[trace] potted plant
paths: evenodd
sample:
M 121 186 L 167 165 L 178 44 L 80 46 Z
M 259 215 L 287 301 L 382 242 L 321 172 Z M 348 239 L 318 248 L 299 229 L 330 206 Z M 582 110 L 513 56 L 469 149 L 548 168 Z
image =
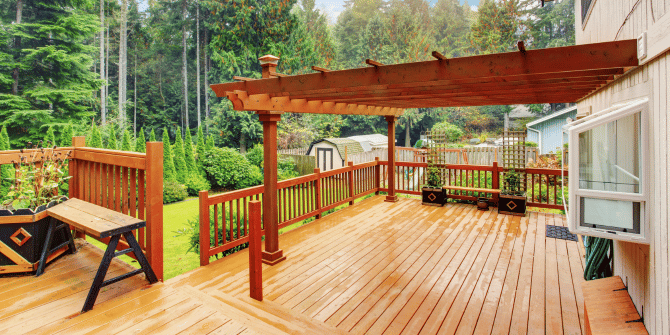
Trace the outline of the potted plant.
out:
M 422 187 L 422 205 L 439 206 L 443 206 L 446 201 L 446 190 L 442 186 L 439 168 L 434 164 L 434 155 L 429 155 L 427 162 L 427 184 Z
M 526 195 L 522 184 L 524 175 L 514 169 L 505 170 L 503 177 L 503 186 L 499 198 L 499 213 L 524 216 L 526 211 Z
M 4 244 L 0 252 L 0 273 L 31 272 L 37 269 L 38 261 L 45 243 L 49 220 L 46 214 L 46 209 L 66 199 L 58 194 L 59 186 L 70 178 L 63 172 L 71 152 L 59 150 L 55 147 L 49 148 L 36 147 L 30 150 L 19 150 L 18 161 L 12 160 L 15 170 L 15 175 L 8 193 L 0 195 L 2 199 L 0 206 L 0 242 Z M 59 245 L 68 239 L 62 231 L 54 238 L 54 245 Z M 66 250 L 60 250 L 58 254 L 62 253 Z

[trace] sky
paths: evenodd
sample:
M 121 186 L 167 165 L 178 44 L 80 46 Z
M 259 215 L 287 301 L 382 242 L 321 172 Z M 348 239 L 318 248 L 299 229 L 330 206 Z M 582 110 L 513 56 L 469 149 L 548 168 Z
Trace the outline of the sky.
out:
M 335 23 L 339 14 L 343 11 L 344 0 L 315 0 L 316 8 L 323 10 L 328 16 L 331 23 Z M 480 0 L 468 0 L 468 4 L 473 7 L 478 6 Z M 434 4 L 438 0 L 429 0 L 430 4 Z M 463 4 L 466 0 L 460 0 L 460 3 Z

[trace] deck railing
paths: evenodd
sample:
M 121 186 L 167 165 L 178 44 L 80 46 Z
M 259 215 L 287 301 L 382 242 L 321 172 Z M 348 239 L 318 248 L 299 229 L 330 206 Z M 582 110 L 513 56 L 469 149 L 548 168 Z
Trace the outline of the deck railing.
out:
M 153 269 L 159 279 L 163 279 L 163 238 L 162 187 L 163 179 L 162 156 L 162 142 L 147 143 L 147 154 L 85 147 L 85 137 L 73 137 L 73 147 L 56 148 L 56 152 L 69 153 L 68 168 L 70 177 L 69 182 L 69 198 L 76 198 L 138 218 L 146 222 L 146 228 L 139 229 L 135 234 Z M 0 151 L 0 165 L 9 164 L 32 152 L 28 150 L 21 151 Z M 125 241 L 119 241 L 118 250 L 129 248 Z M 84 232 L 78 232 L 77 237 L 84 237 Z M 110 238 L 100 240 L 106 244 Z
M 344 204 L 352 204 L 355 199 L 374 193 L 388 190 L 388 161 L 376 161 L 353 165 L 350 161 L 349 166 L 325 172 L 315 169 L 313 174 L 278 182 L 278 226 L 282 228 L 311 217 L 321 218 L 322 213 Z M 209 258 L 213 256 L 249 242 L 249 202 L 253 200 L 263 201 L 263 185 L 211 196 L 207 191 L 200 191 L 200 247 L 201 265 L 209 264 Z M 443 180 L 449 185 L 489 189 L 499 189 L 503 170 L 495 161 L 492 166 L 472 165 L 439 165 Z M 555 209 L 562 209 L 560 179 L 561 171 L 552 169 L 527 169 L 528 177 L 528 206 Z M 426 184 L 427 174 L 427 163 L 396 162 L 395 171 L 396 193 L 420 195 L 422 186 Z M 479 197 L 487 197 L 497 202 L 497 195 L 492 193 L 449 190 L 449 198 L 474 201 Z M 563 175 L 567 178 L 567 170 Z

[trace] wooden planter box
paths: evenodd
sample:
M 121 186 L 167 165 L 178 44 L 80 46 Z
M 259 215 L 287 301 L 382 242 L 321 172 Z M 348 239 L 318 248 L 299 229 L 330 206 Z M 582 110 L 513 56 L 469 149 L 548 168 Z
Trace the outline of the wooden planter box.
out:
M 519 196 L 499 194 L 499 201 L 498 205 L 499 213 L 513 215 L 521 216 L 525 216 L 526 210 L 526 196 Z
M 422 187 L 422 204 L 432 206 L 440 206 L 440 207 L 444 205 L 446 201 L 446 190 L 440 187 L 441 188 Z
M 23 209 L 13 212 L 6 210 L 0 210 L 0 274 L 8 273 L 27 272 L 31 272 L 37 269 L 42 250 L 45 242 L 50 217 L 46 216 L 46 209 L 58 203 L 54 201 L 48 205 L 41 206 L 34 212 L 28 209 Z M 54 238 L 53 247 L 67 241 L 67 236 L 60 230 Z M 60 255 L 67 250 L 67 246 L 50 255 L 47 261 L 49 261 Z

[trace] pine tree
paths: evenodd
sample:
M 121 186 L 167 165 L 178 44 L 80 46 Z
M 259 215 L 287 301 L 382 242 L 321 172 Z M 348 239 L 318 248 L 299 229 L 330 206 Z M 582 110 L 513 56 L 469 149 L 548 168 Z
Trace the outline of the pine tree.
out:
M 117 140 L 115 127 L 111 126 L 113 127 L 110 127 L 110 134 L 109 136 L 107 148 L 109 149 L 116 150 L 118 149 L 118 145 Z
M 146 142 L 143 127 L 141 127 L 139 132 L 139 136 L 136 141 L 135 150 L 137 152 L 145 153 L 146 151 Z M 152 133 L 153 135 L 153 130 Z
M 122 151 L 132 151 L 133 146 L 132 143 L 132 139 L 130 133 L 127 131 L 129 130 L 125 130 L 123 134 L 121 148 Z
M 0 165 L 0 200 L 6 194 L 7 194 L 11 185 L 12 172 L 13 170 L 11 165 L 7 164 L 5 165 Z M 6 127 L 4 125 L 0 131 L 0 151 L 6 150 L 10 149 L 9 139 Z
M 197 161 L 199 162 L 203 159 L 204 155 L 205 147 L 205 141 L 203 132 L 202 127 L 198 127 L 197 142 L 196 150 L 197 156 Z
M 74 132 L 73 125 L 70 123 L 64 128 L 60 138 L 60 143 L 59 141 L 60 146 L 65 147 L 71 146 L 72 144 L 72 137 L 74 136 Z
M 186 130 L 185 134 L 184 145 L 184 153 L 185 163 L 189 173 L 193 173 L 196 172 L 196 166 L 193 148 L 192 139 L 190 132 L 190 130 Z
M 88 135 L 89 135 L 87 139 L 86 140 L 87 146 L 94 148 L 103 148 L 102 137 L 100 131 L 95 123 L 93 123 Z
M 174 167 L 176 172 L 176 176 L 177 180 L 181 183 L 185 183 L 188 172 L 184 157 L 184 146 L 179 127 L 178 127 L 175 140 L 174 147 Z
M 167 127 L 165 127 L 163 133 L 163 137 L 162 139 L 164 152 L 163 157 L 164 180 L 175 180 L 176 176 L 173 158 L 172 149 L 169 138 Z
M 49 126 L 45 137 L 43 141 L 43 142 L 42 146 L 46 148 L 47 147 L 51 147 L 55 145 L 55 134 L 54 130 L 52 126 Z
M 206 142 L 205 147 L 206 150 L 210 150 L 214 148 L 215 147 L 214 140 L 211 134 L 207 138 Z
M 156 137 L 153 127 L 150 133 L 149 141 L 152 142 L 156 142 Z

